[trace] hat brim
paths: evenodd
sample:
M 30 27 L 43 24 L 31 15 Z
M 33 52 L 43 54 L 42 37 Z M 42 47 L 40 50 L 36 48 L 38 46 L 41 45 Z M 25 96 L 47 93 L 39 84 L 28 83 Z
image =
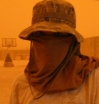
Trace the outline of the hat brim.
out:
M 51 23 L 47 22 L 39 22 L 35 24 L 34 24 L 31 26 L 23 30 L 19 35 L 19 36 L 21 39 L 30 40 L 29 37 L 31 33 L 38 31 L 43 31 L 58 32 L 69 33 L 75 36 L 78 42 L 83 42 L 84 40 L 83 36 L 78 32 L 76 31 L 77 30 L 63 23 L 57 23 L 49 22 Z

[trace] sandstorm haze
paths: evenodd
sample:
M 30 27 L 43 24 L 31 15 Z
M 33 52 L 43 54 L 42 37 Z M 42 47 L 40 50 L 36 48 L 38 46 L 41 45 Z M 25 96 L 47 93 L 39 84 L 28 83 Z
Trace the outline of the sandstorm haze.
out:
M 6 50 L 2 50 L 0 54 L 1 55 L 0 58 L 0 93 L 0 104 L 8 104 L 12 87 L 12 82 L 21 72 L 22 74 L 28 62 L 29 56 L 29 51 L 23 49 L 29 49 L 29 41 L 26 41 L 21 39 L 20 40 L 18 36 L 21 31 L 31 25 L 32 13 L 32 11 L 33 5 L 37 2 L 42 0 L 0 0 L 0 51 L 2 48 L 2 38 L 16 38 L 17 43 L 17 47 L 16 47 L 12 49 L 17 49 L 17 51 L 11 50 L 13 51 L 9 51 L 10 54 L 13 61 L 14 67 L 4 67 L 4 62 L 6 55 Z M 66 0 L 73 4 L 75 8 L 77 17 L 77 27 L 76 29 L 86 38 L 95 36 L 99 36 L 99 1 L 97 0 Z M 99 38 L 95 37 L 96 38 L 91 38 L 86 40 L 86 42 L 83 42 L 81 51 L 86 55 L 99 57 L 99 48 L 95 48 L 95 47 L 99 47 Z M 6 101 L 5 99 L 6 97 Z
M 33 5 L 37 2 L 42 0 L 0 0 L 0 48 L 2 44 L 2 38 L 16 38 L 17 40 L 17 47 L 15 48 L 22 49 L 20 48 L 24 49 L 29 48 L 29 41 L 26 41 L 18 38 L 18 34 L 24 29 L 31 25 L 32 11 Z M 76 28 L 85 38 L 95 36 L 99 36 L 99 28 L 98 30 L 99 24 L 99 1 L 97 0 L 66 0 L 70 2 L 74 5 L 76 11 L 77 23 L 77 28 Z

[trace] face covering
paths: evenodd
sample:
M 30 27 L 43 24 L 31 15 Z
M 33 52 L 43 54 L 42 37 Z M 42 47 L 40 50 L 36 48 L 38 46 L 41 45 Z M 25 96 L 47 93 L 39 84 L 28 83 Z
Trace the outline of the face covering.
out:
M 32 42 L 31 40 L 30 55 L 30 59 L 28 64 L 25 70 L 25 74 L 30 83 L 33 87 L 39 91 L 44 93 L 51 92 L 57 92 L 66 90 L 70 90 L 78 88 L 83 82 L 87 77 L 88 74 L 97 67 L 99 66 L 99 60 L 96 58 L 91 58 L 87 56 L 81 55 L 80 51 L 80 44 L 78 43 L 73 35 L 70 35 L 66 37 L 57 37 L 49 36 L 37 37 L 33 37 Z

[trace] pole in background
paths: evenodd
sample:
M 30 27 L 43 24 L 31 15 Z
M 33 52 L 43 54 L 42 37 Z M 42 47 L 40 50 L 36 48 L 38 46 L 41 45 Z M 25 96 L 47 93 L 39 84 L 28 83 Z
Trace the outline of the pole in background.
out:
M 10 54 L 9 49 L 11 47 L 16 47 L 16 39 L 14 38 L 3 38 L 2 41 L 2 47 L 7 47 L 7 52 L 4 62 L 4 67 L 13 67 L 14 65 Z

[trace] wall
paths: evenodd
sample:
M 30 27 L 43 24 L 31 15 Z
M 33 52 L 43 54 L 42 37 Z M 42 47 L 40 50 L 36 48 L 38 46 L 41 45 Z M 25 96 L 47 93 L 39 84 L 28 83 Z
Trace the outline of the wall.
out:
M 93 37 L 87 38 L 85 39 L 85 43 L 84 41 L 81 45 L 81 52 L 86 55 L 90 56 L 94 56 L 99 57 L 99 36 L 95 37 Z

